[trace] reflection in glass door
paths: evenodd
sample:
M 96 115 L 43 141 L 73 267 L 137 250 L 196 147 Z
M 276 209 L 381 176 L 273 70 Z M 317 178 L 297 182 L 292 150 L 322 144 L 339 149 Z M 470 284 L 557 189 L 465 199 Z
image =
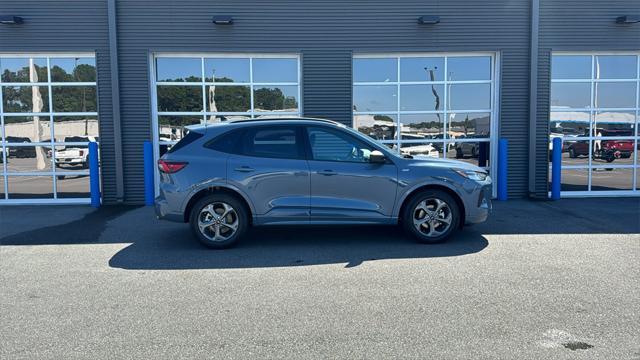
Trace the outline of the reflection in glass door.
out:
M 492 53 L 466 53 L 428 54 L 360 54 L 353 57 L 353 126 L 359 131 L 402 153 L 414 156 L 425 156 L 455 159 L 471 163 L 491 171 L 496 152 L 493 151 L 496 121 L 496 56 Z
M 1 127 L 0 160 L 2 164 L 2 173 L 0 177 L 0 203 L 80 202 L 85 203 L 89 201 L 88 141 L 98 141 L 98 116 L 96 86 L 96 67 L 94 54 L 47 55 L 43 54 L 0 55 L 0 123 Z
M 640 53 L 553 53 L 552 58 L 552 75 L 550 105 L 550 132 L 549 151 L 553 138 L 559 137 L 563 140 L 562 157 L 562 196 L 609 195 L 640 195 L 639 187 L 638 124 L 640 77 Z
M 218 54 L 156 53 L 151 60 L 151 86 L 152 113 L 154 133 L 154 156 L 156 160 L 188 132 L 188 126 L 198 124 L 208 124 L 234 120 L 267 117 L 298 117 L 301 113 L 300 60 L 297 54 Z M 157 185 L 159 173 L 155 171 Z
M 153 114 L 160 155 L 184 136 L 189 125 L 213 123 L 241 119 L 265 117 L 288 117 L 300 115 L 300 77 L 299 59 L 298 55 L 274 54 L 187 54 L 169 53 L 154 55 L 152 67 L 153 80 L 152 97 L 155 105 Z

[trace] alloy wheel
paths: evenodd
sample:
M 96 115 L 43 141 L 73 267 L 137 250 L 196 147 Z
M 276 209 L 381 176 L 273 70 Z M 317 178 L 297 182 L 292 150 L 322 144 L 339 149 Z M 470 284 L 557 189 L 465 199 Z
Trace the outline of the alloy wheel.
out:
M 450 227 L 451 227 L 453 218 L 451 209 L 446 202 L 438 198 L 428 198 L 417 204 L 413 211 L 413 224 L 417 231 L 422 235 L 428 237 L 437 237 L 447 232 Z
M 228 240 L 237 232 L 239 224 L 239 218 L 235 209 L 230 205 L 224 202 L 214 202 L 202 208 L 198 216 L 198 227 L 203 236 L 204 236 L 211 241 L 218 241 L 220 242 Z

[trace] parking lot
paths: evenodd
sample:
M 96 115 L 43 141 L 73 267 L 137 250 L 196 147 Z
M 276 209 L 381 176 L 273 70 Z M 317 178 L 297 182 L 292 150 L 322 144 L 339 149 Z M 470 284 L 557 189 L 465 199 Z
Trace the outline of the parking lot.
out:
M 640 220 L 640 198 L 617 199 L 568 199 L 557 202 L 510 201 L 498 203 L 489 222 L 460 231 L 452 242 L 433 246 L 416 244 L 393 227 L 256 228 L 237 248 L 221 251 L 206 250 L 192 238 L 187 225 L 156 221 L 149 207 L 104 207 L 97 210 L 81 206 L 0 207 L 0 359 L 138 358 L 479 358 L 640 359 Z

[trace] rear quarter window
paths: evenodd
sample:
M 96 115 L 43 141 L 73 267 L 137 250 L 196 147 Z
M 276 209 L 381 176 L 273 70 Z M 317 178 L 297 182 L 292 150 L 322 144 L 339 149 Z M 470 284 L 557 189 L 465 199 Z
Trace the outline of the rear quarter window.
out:
M 171 153 L 172 153 L 190 144 L 203 136 L 203 134 L 195 131 L 189 131 L 180 141 L 173 146 L 166 152 Z
M 244 130 L 233 130 L 219 135 L 207 143 L 205 147 L 219 152 L 237 154 L 238 152 L 239 143 L 243 135 Z

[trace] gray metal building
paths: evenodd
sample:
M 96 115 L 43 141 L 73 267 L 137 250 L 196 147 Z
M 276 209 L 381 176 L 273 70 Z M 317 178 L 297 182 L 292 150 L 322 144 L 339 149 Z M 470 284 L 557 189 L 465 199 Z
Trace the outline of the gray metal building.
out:
M 2 122 L 2 162 L 0 181 L 0 204 L 87 202 L 86 141 L 99 141 L 103 203 L 142 203 L 144 195 L 142 150 L 144 141 L 154 141 L 156 157 L 179 138 L 189 124 L 249 117 L 298 115 L 329 118 L 354 127 L 398 151 L 470 161 L 495 171 L 498 138 L 509 139 L 508 187 L 509 197 L 548 197 L 549 138 L 563 138 L 562 196 L 640 196 L 638 127 L 640 87 L 640 5 L 637 0 L 541 0 L 341 1 L 327 0 L 289 1 L 116 0 L 18 1 L 0 0 L 0 114 Z

